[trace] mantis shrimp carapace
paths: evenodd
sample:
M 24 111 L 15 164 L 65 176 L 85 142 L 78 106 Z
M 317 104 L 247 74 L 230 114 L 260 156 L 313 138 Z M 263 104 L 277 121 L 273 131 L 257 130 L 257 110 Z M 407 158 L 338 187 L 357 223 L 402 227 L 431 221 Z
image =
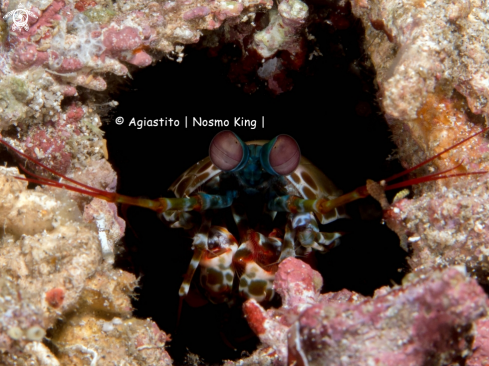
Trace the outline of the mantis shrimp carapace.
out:
M 384 191 L 451 177 L 486 174 L 486 171 L 454 173 L 459 165 L 443 171 L 394 184 L 390 182 L 415 170 L 489 129 L 486 128 L 415 166 L 378 183 L 371 181 L 349 193 L 342 195 L 325 175 L 300 154 L 300 149 L 296 141 L 288 135 L 280 135 L 270 141 L 256 141 L 244 142 L 232 131 L 220 131 L 210 143 L 209 156 L 185 171 L 169 188 L 177 197 L 152 199 L 131 197 L 94 188 L 76 181 L 57 172 L 33 158 L 14 148 L 3 139 L 0 142 L 21 156 L 62 179 L 58 181 L 29 172 L 22 168 L 32 178 L 16 177 L 33 183 L 62 188 L 115 203 L 121 203 L 151 209 L 174 228 L 182 228 L 188 231 L 193 239 L 193 256 L 179 291 L 181 298 L 187 295 L 196 270 L 200 267 L 200 284 L 209 300 L 214 303 L 228 302 L 234 299 L 234 288 L 242 298 L 253 298 L 260 302 L 267 302 L 274 296 L 273 279 L 279 263 L 288 257 L 306 255 L 314 250 L 325 253 L 335 246 L 341 232 L 322 232 L 319 227 L 343 216 L 343 206 L 352 201 L 372 195 L 376 198 L 382 195 Z M 225 209 L 229 211 L 237 230 L 229 230 L 223 213 Z M 285 213 L 282 220 L 277 218 L 279 212 Z

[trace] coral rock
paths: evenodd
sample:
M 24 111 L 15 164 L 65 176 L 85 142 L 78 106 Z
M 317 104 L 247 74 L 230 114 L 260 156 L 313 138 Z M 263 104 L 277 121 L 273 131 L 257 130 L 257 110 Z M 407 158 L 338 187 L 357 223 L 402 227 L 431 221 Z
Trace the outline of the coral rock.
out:
M 197 18 L 201 18 L 206 16 L 210 14 L 210 10 L 208 7 L 204 6 L 200 6 L 192 9 L 186 12 L 182 16 L 184 20 L 189 20 Z
M 19 355 L 29 342 L 34 341 L 41 341 L 45 334 L 45 329 L 42 315 L 42 311 L 38 303 L 32 302 L 27 293 L 23 293 L 18 287 L 16 283 L 6 274 L 2 273 L 0 279 L 0 350 L 0 354 L 6 351 L 14 355 Z
M 145 67 L 151 65 L 152 61 L 153 61 L 151 57 L 146 53 L 143 51 L 139 51 L 128 58 L 127 57 L 127 62 L 139 67 Z
M 85 311 L 96 311 L 105 312 L 122 317 L 126 318 L 130 316 L 133 309 L 131 303 L 131 297 L 137 284 L 137 281 L 134 275 L 121 270 L 107 270 L 99 271 L 86 281 L 84 289 L 79 304 L 81 312 Z
M 385 287 L 377 290 L 372 299 L 345 290 L 318 296 L 319 275 L 306 264 L 291 258 L 281 264 L 277 273 L 279 278 L 277 291 L 285 295 L 282 308 L 265 310 L 253 300 L 247 301 L 243 307 L 252 328 L 257 332 L 265 347 L 258 350 L 250 358 L 236 363 L 243 364 L 254 359 L 263 364 L 283 365 L 287 363 L 342 365 L 346 363 L 358 365 L 383 364 L 394 365 L 418 365 L 423 364 L 440 365 L 452 362 L 471 353 L 473 345 L 468 340 L 472 335 L 473 324 L 487 313 L 487 298 L 481 287 L 458 269 L 450 268 L 442 272 L 432 272 L 424 278 L 412 278 L 401 287 L 392 289 Z M 277 357 L 271 362 L 270 351 L 266 352 L 267 347 L 272 348 Z M 298 306 L 290 306 L 296 303 L 304 310 L 297 312 Z M 481 334 L 484 334 L 484 323 L 481 323 Z M 485 342 L 482 335 L 479 342 Z
M 117 317 L 112 317 L 108 319 L 98 319 L 88 314 L 79 315 L 71 319 L 71 325 L 63 328 L 53 339 L 54 343 L 59 345 L 60 351 L 59 359 L 61 364 L 72 363 L 82 365 L 87 356 L 94 366 L 98 360 L 103 360 L 107 365 L 124 363 L 146 366 L 171 366 L 171 359 L 165 350 L 165 344 L 170 338 L 159 329 L 155 323 L 149 320 L 143 320 L 134 318 L 123 320 Z
M 473 353 L 467 360 L 466 366 L 481 366 L 489 364 L 489 319 L 486 317 L 477 321 L 475 327 L 475 338 L 473 344 Z
M 48 233 L 38 234 L 31 236 L 24 236 L 13 245 L 4 246 L 1 251 L 0 271 L 14 275 L 19 276 L 21 289 L 30 295 L 31 301 L 42 304 L 46 318 L 52 319 L 58 316 L 57 311 L 69 309 L 77 302 L 87 278 L 93 273 L 100 263 L 101 259 L 101 250 L 99 241 L 92 231 L 78 224 L 72 224 L 59 227 Z M 46 293 L 54 288 L 66 288 L 65 298 L 59 309 L 55 310 L 46 300 Z
M 313 304 L 318 300 L 319 292 L 322 288 L 323 282 L 321 275 L 304 262 L 293 258 L 288 258 L 280 264 L 279 269 L 275 276 L 274 284 L 274 288 L 280 295 L 282 299 L 284 308 L 289 309 L 293 309 L 299 313 L 307 306 Z
M 103 42 L 108 52 L 118 52 L 132 50 L 140 46 L 142 40 L 137 29 L 130 27 L 125 27 L 124 29 L 118 30 L 111 28 L 104 31 Z
M 2 365 L 11 366 L 28 366 L 60 366 L 59 361 L 43 343 L 38 341 L 27 343 L 23 350 L 23 353 L 18 355 L 9 354 L 7 353 L 0 355 L 0 360 L 2 363 Z
M 471 344 L 464 338 L 470 335 L 472 323 L 486 313 L 486 296 L 476 282 L 455 269 L 450 269 L 444 272 L 433 273 L 429 278 L 409 284 L 399 289 L 379 291 L 373 298 L 354 305 L 345 303 L 313 306 L 309 308 L 301 315 L 295 328 L 290 330 L 297 333 L 296 337 L 289 332 L 289 349 L 305 357 L 309 364 L 324 363 L 340 366 L 346 358 L 351 364 L 366 365 L 371 363 L 382 364 L 408 365 L 429 363 L 433 365 L 449 363 L 470 352 Z M 291 338 L 296 342 L 290 343 Z
M 413 272 L 420 274 L 427 274 L 435 269 L 455 265 L 464 265 L 469 273 L 478 279 L 483 284 L 488 284 L 489 268 L 486 257 L 489 252 L 489 228 L 487 224 L 489 217 L 487 213 L 489 203 L 487 193 L 487 183 L 482 183 L 468 192 L 461 191 L 451 188 L 442 193 L 427 193 L 423 196 L 414 200 L 404 199 L 396 203 L 384 213 L 387 225 L 401 237 L 401 243 L 405 249 L 412 249 L 412 255 L 408 260 Z
M 482 43 L 489 35 L 487 24 L 487 1 L 459 1 L 454 3 L 439 1 L 428 3 L 423 1 L 405 2 L 401 8 L 394 0 L 360 1 L 352 0 L 352 11 L 361 19 L 365 28 L 365 46 L 375 68 L 381 104 L 397 145 L 399 158 L 404 167 L 411 167 L 453 145 L 481 128 L 481 119 L 478 115 L 487 114 L 489 97 L 488 68 L 489 51 Z M 412 248 L 413 254 L 408 260 L 412 269 L 419 275 L 452 265 L 465 265 L 469 273 L 486 285 L 489 272 L 486 255 L 486 224 L 489 219 L 485 214 L 488 186 L 483 182 L 484 178 L 467 177 L 458 179 L 447 179 L 413 188 L 415 193 L 414 200 L 401 200 L 385 211 L 386 222 L 399 236 L 404 249 Z M 481 135 L 460 147 L 442 156 L 417 174 L 424 175 L 451 168 L 463 163 L 454 173 L 483 170 L 488 168 L 488 153 L 487 140 Z
M 272 15 L 268 27 L 254 35 L 254 48 L 265 58 L 271 57 L 279 50 L 288 50 L 292 53 L 296 52 L 297 39 L 300 35 L 303 25 L 308 14 L 308 6 L 299 0 L 281 1 L 278 9 L 278 13 Z
M 243 306 L 243 310 L 250 326 L 253 331 L 257 334 L 264 345 L 271 347 L 275 350 L 276 356 L 280 362 L 284 362 L 287 358 L 286 341 L 287 343 L 287 331 L 304 309 L 315 304 L 319 296 L 319 292 L 322 286 L 322 279 L 319 273 L 311 269 L 309 265 L 295 258 L 288 258 L 281 263 L 275 276 L 274 289 L 282 296 L 283 302 L 283 307 L 279 310 L 270 309 L 266 311 L 253 299 L 246 301 Z
M 12 66 L 17 70 L 24 70 L 34 65 L 38 65 L 43 63 L 43 62 L 47 61 L 47 57 L 40 57 L 38 61 L 38 56 L 39 52 L 37 50 L 35 45 L 31 43 L 24 42 L 16 48 L 12 56 Z

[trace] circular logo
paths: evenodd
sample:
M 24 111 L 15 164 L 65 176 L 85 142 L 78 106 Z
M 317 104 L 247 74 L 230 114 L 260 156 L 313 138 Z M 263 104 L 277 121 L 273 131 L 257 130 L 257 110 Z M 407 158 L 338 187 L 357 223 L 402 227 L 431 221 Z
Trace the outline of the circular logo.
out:
M 6 19 L 11 16 L 13 21 L 12 27 L 12 31 L 20 30 L 20 29 L 24 28 L 24 30 L 28 31 L 29 27 L 28 22 L 29 16 L 33 17 L 37 19 L 37 16 L 32 12 L 28 10 L 23 8 L 21 8 L 11 11 L 2 18 Z

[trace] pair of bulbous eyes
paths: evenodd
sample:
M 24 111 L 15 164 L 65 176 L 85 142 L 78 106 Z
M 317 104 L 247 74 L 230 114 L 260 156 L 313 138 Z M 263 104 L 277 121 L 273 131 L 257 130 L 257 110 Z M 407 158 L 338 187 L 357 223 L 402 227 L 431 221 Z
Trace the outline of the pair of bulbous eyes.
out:
M 280 135 L 262 146 L 260 153 L 260 161 L 263 168 L 269 173 L 273 175 L 289 175 L 296 169 L 300 161 L 300 149 L 296 141 L 291 137 L 287 135 Z M 231 131 L 222 131 L 215 136 L 210 145 L 209 154 L 211 160 L 214 165 L 221 170 L 226 171 L 238 171 L 247 164 L 250 152 L 248 146 L 237 136 Z

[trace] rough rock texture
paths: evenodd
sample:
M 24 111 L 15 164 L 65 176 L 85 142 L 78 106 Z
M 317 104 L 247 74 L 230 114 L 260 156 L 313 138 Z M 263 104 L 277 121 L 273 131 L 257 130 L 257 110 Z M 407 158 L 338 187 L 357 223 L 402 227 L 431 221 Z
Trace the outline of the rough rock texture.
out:
M 378 1 L 352 1 L 353 12 L 362 19 L 366 27 L 367 45 L 377 72 L 377 78 L 382 94 L 382 104 L 387 115 L 394 119 L 416 119 L 418 111 L 426 101 L 428 96 L 440 88 L 450 95 L 454 87 L 467 98 L 472 112 L 478 114 L 485 112 L 489 90 L 487 84 L 489 67 L 483 62 L 489 55 L 484 43 L 488 36 L 487 21 L 487 2 L 478 0 L 450 2 L 440 1 L 404 1 L 400 3 L 388 0 Z
M 62 353 L 59 358 L 60 364 L 67 364 L 74 363 L 79 365 L 88 364 L 119 364 L 123 361 L 130 365 L 145 365 L 166 366 L 171 365 L 171 360 L 165 350 L 165 344 L 167 337 L 164 332 L 158 329 L 157 325 L 150 320 L 132 319 L 123 320 L 117 317 L 107 320 L 94 318 L 90 313 L 84 316 L 80 316 L 70 319 L 72 325 L 67 329 L 63 329 L 55 340 L 57 344 L 62 345 Z
M 400 3 L 388 0 L 362 1 L 352 0 L 352 10 L 362 21 L 365 28 L 365 45 L 377 73 L 376 81 L 379 87 L 379 99 L 393 134 L 393 138 L 399 148 L 398 156 L 405 167 L 410 167 L 440 152 L 482 128 L 488 113 L 489 79 L 487 38 L 489 34 L 488 2 L 476 0 L 450 2 L 440 1 L 404 1 Z M 411 277 L 427 276 L 435 270 L 455 265 L 463 265 L 470 275 L 487 289 L 489 270 L 487 262 L 488 198 L 487 177 L 444 180 L 416 187 L 414 199 L 404 199 L 386 208 L 385 215 L 387 225 L 399 235 L 402 247 L 410 251 Z M 461 164 L 453 173 L 488 169 L 488 146 L 486 137 L 479 136 L 455 150 L 443 155 L 417 174 L 421 175 L 446 170 Z M 484 322 L 480 320 L 475 341 L 476 348 L 473 358 L 467 362 L 472 365 L 483 364 L 488 347 Z
M 380 91 L 380 101 L 394 135 L 394 139 L 399 147 L 399 156 L 405 166 L 411 166 L 443 150 L 480 129 L 482 120 L 479 115 L 484 115 L 489 84 L 483 82 L 488 78 L 487 64 L 488 54 L 483 40 L 488 36 L 487 2 L 481 1 L 460 1 L 453 3 L 441 1 L 425 2 L 403 2 L 402 5 L 388 1 L 352 1 L 353 13 L 361 18 L 366 29 L 365 44 L 377 73 L 377 81 Z M 462 147 L 435 161 L 430 169 L 443 170 L 463 160 L 465 169 L 473 170 L 487 166 L 487 144 L 483 137 L 479 137 Z M 438 186 L 446 186 L 447 182 L 441 182 Z
M 252 299 L 243 306 L 249 322 L 267 348 L 260 349 L 249 358 L 235 363 L 241 365 L 254 363 L 281 365 L 294 363 L 306 365 L 343 365 L 347 364 L 362 365 L 447 365 L 466 358 L 472 353 L 475 329 L 485 332 L 486 320 L 480 319 L 487 314 L 487 298 L 482 288 L 459 267 L 433 272 L 424 278 L 412 278 L 401 287 L 392 288 L 382 287 L 370 299 L 346 290 L 337 293 L 319 294 L 317 285 L 321 284 L 320 276 L 306 264 L 296 259 L 289 258 L 280 265 L 276 276 L 281 279 L 275 282 L 276 291 L 282 294 L 285 304 L 279 309 L 265 310 Z M 481 350 L 474 349 L 480 359 L 488 355 Z M 483 338 L 477 338 L 474 346 L 478 346 L 478 342 L 483 342 Z
M 424 364 L 441 365 L 453 362 L 471 352 L 471 327 L 473 322 L 486 313 L 486 296 L 476 282 L 453 268 L 443 272 L 437 272 L 428 278 L 394 290 L 383 288 L 377 291 L 373 298 L 356 305 L 328 301 L 325 307 L 324 303 L 310 308 L 303 313 L 295 327 L 301 348 L 290 343 L 295 335 L 289 334 L 289 350 L 306 353 L 310 364 L 320 363 L 326 361 L 330 364 L 342 364 L 346 356 L 349 362 L 359 365 L 373 363 L 381 364 L 414 365 Z
M 481 128 L 479 114 L 485 114 L 487 89 L 479 83 L 487 73 L 486 67 L 487 51 L 482 41 L 487 37 L 486 2 L 412 2 L 403 3 L 402 8 L 389 1 L 370 2 L 352 2 L 354 12 L 362 19 L 366 28 L 366 42 L 373 63 L 376 69 L 382 104 L 399 148 L 399 157 L 407 168 L 453 145 Z M 487 186 L 485 177 L 445 180 L 415 188 L 415 199 L 405 199 L 395 203 L 385 211 L 386 224 L 400 236 L 402 247 L 413 252 L 408 261 L 413 272 L 426 275 L 435 269 L 455 265 L 465 265 L 470 274 L 482 284 L 487 284 L 488 271 L 487 262 Z M 478 136 L 457 149 L 441 156 L 419 174 L 426 174 L 445 170 L 463 163 L 454 173 L 487 169 L 488 146 L 484 136 Z
M 322 279 L 319 273 L 311 269 L 311 267 L 305 263 L 294 258 L 288 258 L 281 263 L 275 277 L 274 285 L 274 289 L 280 294 L 283 301 L 283 306 L 278 312 L 274 309 L 266 311 L 254 300 L 248 300 L 243 307 L 245 315 L 251 328 L 260 338 L 263 344 L 273 348 L 279 361 L 282 362 L 287 359 L 287 351 L 286 347 L 287 339 L 287 332 L 290 326 L 296 321 L 298 316 L 307 308 L 317 302 L 322 284 Z
M 243 88 L 246 93 L 254 93 L 265 80 L 269 91 L 275 94 L 280 94 L 291 90 L 293 86 L 292 80 L 288 75 L 290 71 L 298 71 L 304 64 L 307 52 L 306 41 L 307 36 L 306 27 L 309 15 L 309 8 L 304 2 L 293 0 L 285 0 L 280 2 L 277 9 L 273 9 L 263 18 L 268 20 L 266 27 L 258 24 L 256 28 L 231 20 L 225 24 L 224 39 L 226 43 L 232 43 L 242 49 L 242 58 L 232 63 L 229 73 L 229 77 L 232 82 Z
M 111 268 L 117 240 L 123 235 L 124 224 L 110 204 L 93 201 L 87 205 L 83 216 L 78 207 L 80 201 L 74 201 L 65 191 L 41 189 L 27 190 L 27 183 L 12 177 L 20 175 L 16 168 L 0 167 L 0 220 L 3 224 L 0 251 L 0 363 L 4 365 L 69 365 L 74 358 L 80 366 L 89 358 L 92 365 L 97 365 L 97 359 L 104 359 L 119 364 L 124 361 L 129 364 L 148 365 L 170 365 L 171 360 L 163 347 L 169 338 L 151 321 L 132 318 L 131 296 L 138 282 L 133 274 Z M 99 177 L 95 174 L 86 174 L 85 179 L 101 182 L 114 179 L 112 170 L 101 170 L 97 174 L 109 173 L 108 177 Z M 49 329 L 51 341 L 58 351 L 55 357 L 41 342 Z
M 3 273 L 13 279 L 19 279 L 19 283 L 23 292 L 33 295 L 29 300 L 36 304 L 41 304 L 46 321 L 53 323 L 60 313 L 72 308 L 77 302 L 87 277 L 92 275 L 101 262 L 101 254 L 100 245 L 93 231 L 82 225 L 73 224 L 62 226 L 51 231 L 30 236 L 25 235 L 19 240 L 2 248 L 0 269 Z M 61 301 L 48 299 L 61 295 L 48 295 L 54 288 L 63 293 Z
M 419 198 L 412 200 L 404 199 L 394 204 L 385 213 L 386 221 L 390 228 L 399 234 L 402 239 L 404 245 L 409 246 L 412 252 L 408 262 L 412 269 L 413 273 L 427 274 L 436 268 L 443 268 L 454 265 L 464 265 L 469 273 L 482 284 L 489 285 L 487 274 L 489 270 L 487 259 L 489 253 L 488 238 L 487 211 L 489 207 L 488 188 L 487 183 L 482 182 L 471 187 L 471 194 L 451 188 L 436 193 L 428 192 Z
M 57 324 L 52 341 L 60 351 L 59 361 L 62 365 L 72 363 L 83 364 L 88 357 L 94 365 L 98 359 L 100 364 L 119 364 L 123 361 L 130 365 L 151 365 L 166 366 L 171 365 L 171 360 L 165 349 L 165 342 L 171 338 L 160 330 L 153 321 L 131 318 L 132 308 L 128 294 L 131 294 L 136 284 L 134 276 L 121 270 L 111 270 L 105 269 L 98 272 L 88 280 L 76 311 L 67 314 L 66 321 Z M 99 315 L 94 318 L 94 313 Z
M 221 26 L 228 18 L 239 22 L 252 23 L 256 12 L 271 9 L 273 2 L 266 0 L 228 1 L 207 3 L 201 0 L 157 2 L 147 0 L 110 2 L 105 0 L 95 1 L 80 0 L 76 1 L 31 1 L 28 10 L 37 15 L 37 19 L 30 16 L 28 30 L 12 30 L 13 18 L 9 17 L 6 24 L 2 19 L 0 44 L 0 128 L 4 129 L 11 125 L 26 124 L 31 119 L 37 120 L 55 117 L 61 111 L 60 104 L 64 97 L 77 95 L 76 85 L 99 91 L 106 90 L 107 84 L 101 74 L 110 73 L 125 77 L 129 72 L 123 61 L 138 67 L 145 67 L 164 56 L 181 61 L 183 56 L 183 45 L 199 42 L 203 30 L 212 30 Z M 19 2 L 5 0 L 0 3 L 2 16 L 18 8 Z
M 182 62 L 184 45 L 198 42 L 204 31 L 216 31 L 220 26 L 226 41 L 238 44 L 247 56 L 231 67 L 231 79 L 251 92 L 257 89 L 256 78 L 263 79 L 275 94 L 292 88 L 285 71 L 299 69 L 305 60 L 304 44 L 309 8 L 298 0 L 282 0 L 267 16 L 269 23 L 258 29 L 255 13 L 272 9 L 272 0 L 215 1 L 185 0 L 158 2 L 147 0 L 31 0 L 27 7 L 38 17 L 29 19 L 29 30 L 12 30 L 12 18 L 0 22 L 0 131 L 15 146 L 57 170 L 94 187 L 113 191 L 117 179 L 106 159 L 101 122 L 95 106 L 76 104 L 61 108 L 63 98 L 77 96 L 82 87 L 102 92 L 107 86 L 107 72 L 125 78 L 130 67 L 146 67 L 164 56 Z M 304 263 L 289 259 L 281 265 L 275 286 L 285 302 L 282 308 L 266 310 L 252 300 L 244 305 L 249 321 L 265 346 L 236 364 L 283 364 L 288 362 L 344 364 L 446 364 L 465 361 L 469 365 L 484 365 L 489 357 L 489 338 L 484 295 L 474 280 L 487 287 L 489 277 L 487 235 L 489 221 L 486 177 L 439 181 L 416 188 L 414 198 L 402 200 L 385 209 L 385 222 L 401 237 L 401 245 L 409 251 L 411 272 L 400 289 L 380 289 L 371 300 L 346 291 L 319 296 L 321 278 Z M 111 204 L 55 189 L 26 190 L 26 185 L 10 177 L 18 172 L 4 168 L 0 170 L 0 219 L 2 223 L 0 254 L 1 305 L 0 344 L 1 364 L 50 365 L 66 364 L 73 358 L 79 364 L 170 364 L 164 347 L 169 338 L 150 321 L 131 319 L 130 296 L 137 280 L 131 275 L 111 268 L 117 241 L 123 235 L 124 225 Z M 483 0 L 436 1 L 351 0 L 352 10 L 364 23 L 366 48 L 377 74 L 380 102 L 399 148 L 398 155 L 404 166 L 412 166 L 479 130 L 489 112 L 488 2 Z M 455 173 L 488 168 L 489 149 L 486 138 L 480 136 L 436 160 L 418 174 L 447 170 L 461 163 Z M 55 356 L 40 341 L 48 329 L 59 353 Z M 2 16 L 20 5 L 17 0 L 2 0 L 0 6 Z M 453 265 L 465 266 L 471 279 L 453 269 Z
M 4 365 L 33 366 L 60 366 L 60 363 L 50 350 L 42 343 L 38 341 L 34 341 L 27 344 L 23 349 L 24 353 L 22 355 L 18 356 L 11 353 L 4 354 L 0 356 L 0 360 Z
M 0 346 L 1 352 L 7 352 L 16 355 L 20 354 L 25 346 L 31 341 L 41 341 L 45 334 L 45 325 L 43 321 L 42 312 L 41 308 L 22 296 L 22 293 L 14 281 L 3 275 L 0 279 L 0 288 L 1 292 L 0 299 Z
M 481 319 L 476 322 L 476 333 L 473 346 L 473 354 L 468 358 L 467 365 L 470 366 L 479 366 L 485 365 L 489 363 L 489 318 L 487 317 Z
M 297 28 L 302 28 L 308 15 L 308 9 L 307 5 L 299 1 L 289 0 L 287 1 L 282 1 L 278 7 L 278 11 L 272 14 L 269 25 L 263 30 L 255 34 L 253 40 L 253 46 L 263 58 L 267 58 L 272 56 L 279 50 L 289 49 L 291 53 L 296 53 L 294 49 L 298 46 L 297 41 L 298 33 Z
M 85 206 L 84 215 L 84 220 L 87 222 L 94 222 L 99 230 L 99 238 L 102 249 L 102 254 L 108 262 L 113 263 L 114 257 L 115 245 L 124 235 L 126 225 L 124 220 L 117 216 L 117 208 L 115 204 L 98 199 L 93 199 L 90 204 Z

